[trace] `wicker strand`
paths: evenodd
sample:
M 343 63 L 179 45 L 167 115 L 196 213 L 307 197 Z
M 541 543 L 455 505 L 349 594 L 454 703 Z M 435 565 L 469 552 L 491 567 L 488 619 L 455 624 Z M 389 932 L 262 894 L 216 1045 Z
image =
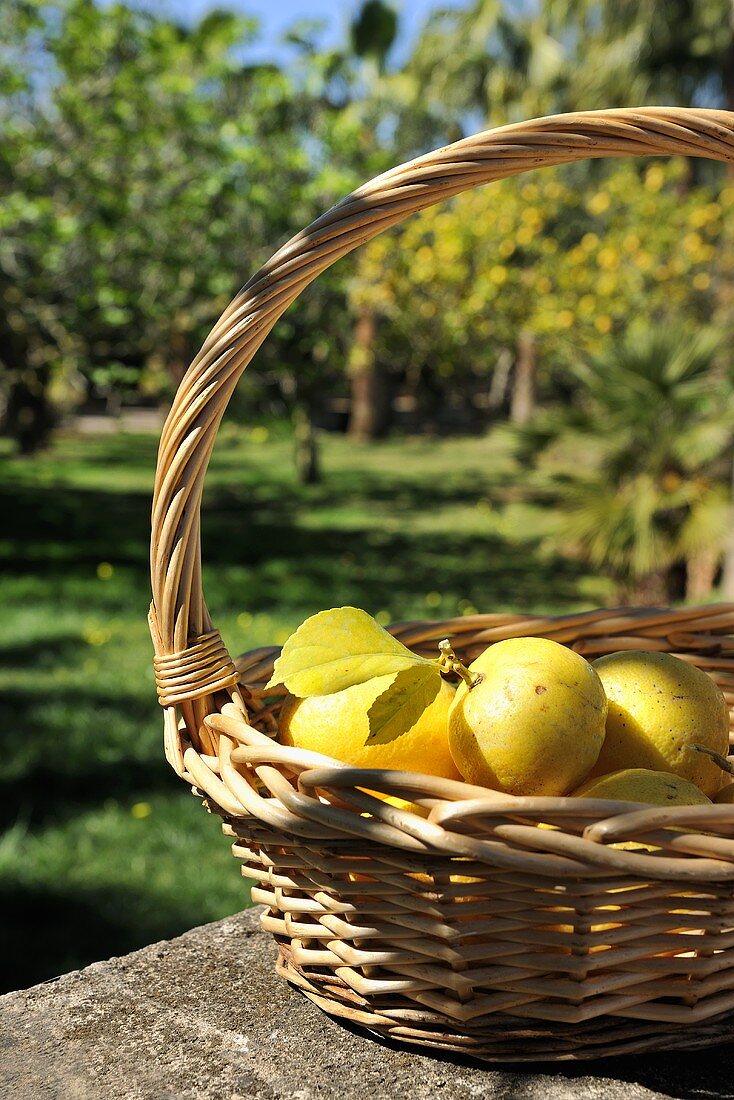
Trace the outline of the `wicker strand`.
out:
M 239 682 L 239 675 L 217 630 L 213 630 L 197 638 L 184 650 L 154 657 L 154 671 L 159 702 L 162 707 L 176 706 L 183 702 L 210 697 L 217 691 L 233 687 Z

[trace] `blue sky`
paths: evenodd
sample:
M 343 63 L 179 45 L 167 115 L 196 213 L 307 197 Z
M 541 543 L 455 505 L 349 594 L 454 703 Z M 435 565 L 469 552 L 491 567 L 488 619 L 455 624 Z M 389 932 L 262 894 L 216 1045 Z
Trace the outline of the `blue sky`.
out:
M 274 58 L 281 59 L 285 56 L 277 41 L 286 29 L 299 19 L 322 19 L 329 25 L 324 42 L 333 43 L 343 39 L 351 15 L 359 6 L 359 0 L 267 0 L 133 0 L 136 6 L 161 14 L 172 15 L 179 19 L 195 20 L 213 8 L 229 9 L 255 16 L 261 23 L 260 40 L 247 54 L 259 59 Z M 400 16 L 401 30 L 398 52 L 406 51 L 430 11 L 435 8 L 466 7 L 470 0 L 394 0 L 393 4 Z

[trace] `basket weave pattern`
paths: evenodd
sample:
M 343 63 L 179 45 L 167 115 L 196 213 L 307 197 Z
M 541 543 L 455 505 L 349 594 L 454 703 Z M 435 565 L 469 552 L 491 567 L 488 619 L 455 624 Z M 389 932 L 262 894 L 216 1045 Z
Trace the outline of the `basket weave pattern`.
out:
M 352 768 L 321 755 L 280 746 L 275 739 L 279 694 L 264 692 L 278 649 L 258 650 L 232 661 L 205 608 L 201 578 L 200 511 L 204 477 L 221 418 L 236 381 L 279 317 L 302 289 L 335 260 L 409 214 L 472 187 L 532 169 L 589 157 L 676 153 L 734 162 L 734 114 L 690 109 L 652 108 L 558 116 L 510 126 L 461 141 L 387 173 L 359 189 L 288 243 L 250 280 L 221 317 L 182 382 L 161 438 L 153 508 L 151 628 L 168 761 L 222 821 L 245 873 L 255 880 L 253 900 L 265 906 L 262 922 L 279 943 L 279 971 L 324 1010 L 387 1036 L 495 1060 L 595 1057 L 599 1054 L 711 1043 L 734 1011 L 734 806 L 644 808 L 634 804 L 563 798 L 514 798 L 481 788 L 422 775 Z M 399 624 L 391 629 L 407 646 L 431 656 L 446 635 L 465 663 L 498 639 L 529 634 L 552 638 L 591 658 L 623 648 L 668 650 L 708 672 L 734 705 L 734 605 L 679 610 L 618 609 L 559 617 L 480 615 L 441 622 Z M 428 818 L 396 808 L 366 791 L 397 795 L 421 806 Z

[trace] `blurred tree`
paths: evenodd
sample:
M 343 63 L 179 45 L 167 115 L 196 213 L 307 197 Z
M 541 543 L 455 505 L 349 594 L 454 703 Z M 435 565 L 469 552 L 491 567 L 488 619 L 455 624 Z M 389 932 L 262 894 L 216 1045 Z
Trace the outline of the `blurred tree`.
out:
M 50 432 L 55 416 L 47 394 L 56 362 L 68 368 L 74 342 L 60 323 L 52 300 L 42 293 L 45 277 L 42 255 L 46 247 L 51 255 L 71 226 L 58 224 L 42 188 L 14 185 L 13 168 L 29 145 L 41 150 L 27 118 L 42 77 L 40 66 L 34 65 L 31 44 L 37 42 L 42 26 L 41 14 L 33 4 L 14 2 L 0 7 L 0 152 L 0 326 L 0 422 L 5 424 L 22 453 L 30 453 Z
M 552 0 L 520 6 L 503 0 L 474 0 L 466 6 L 446 9 L 439 6 L 430 14 L 418 39 L 407 68 L 421 84 L 430 106 L 459 135 L 464 129 L 486 128 L 553 111 L 568 80 L 567 49 L 563 41 L 564 31 L 570 22 L 570 11 L 557 18 Z
M 353 438 L 361 440 L 373 439 L 382 435 L 386 427 L 388 406 L 385 377 L 379 366 L 374 353 L 375 319 L 369 305 L 365 305 L 358 316 L 348 363 L 351 379 L 351 398 L 349 432 Z M 368 95 L 374 98 L 379 80 L 384 77 L 388 54 L 394 43 L 399 27 L 394 9 L 381 0 L 365 0 L 352 25 L 351 41 L 354 54 L 362 63 L 363 78 L 366 82 Z M 375 144 L 377 136 L 375 128 L 370 128 L 368 140 Z
M 387 56 L 395 41 L 398 28 L 398 19 L 394 8 L 383 0 L 365 0 L 352 22 L 351 29 L 351 45 L 354 55 L 364 59 L 372 57 L 379 71 L 384 71 Z
M 729 0 L 560 0 L 545 0 L 544 4 L 567 28 L 565 40 L 572 49 L 566 103 L 579 108 L 614 105 L 660 103 L 683 105 L 698 104 L 734 108 L 734 10 Z
M 269 66 L 246 67 L 238 57 L 238 47 L 249 38 L 253 25 L 217 11 L 189 29 L 116 3 L 102 10 L 89 0 L 62 0 L 37 7 L 12 0 L 2 17 L 14 45 L 4 79 L 13 83 L 1 120 L 0 181 L 3 196 L 0 268 L 4 323 L 15 335 L 2 352 L 11 414 L 20 388 L 37 397 L 72 364 L 88 392 L 119 399 L 127 390 L 167 388 L 179 379 L 209 324 L 237 287 L 243 268 L 241 253 L 230 242 L 248 242 L 250 268 L 265 256 L 266 243 L 283 237 L 309 208 L 296 195 L 310 174 L 307 152 L 290 136 L 299 114 L 295 92 L 285 76 Z M 32 412 L 35 427 L 20 443 L 27 448 L 42 442 L 48 416 Z M 8 428 L 20 439 L 19 425 L 11 420 Z
M 463 8 L 437 9 L 427 20 L 408 67 L 425 88 L 429 103 L 460 129 L 475 129 L 559 111 L 652 103 L 696 104 L 734 107 L 734 8 L 730 0 L 587 0 L 537 0 L 521 6 L 505 0 L 476 0 Z M 532 415 L 537 336 L 527 324 L 516 331 L 516 365 L 512 408 L 521 420 Z M 579 179 L 597 179 L 604 170 L 598 163 L 576 172 Z
M 406 66 L 395 66 L 392 48 L 399 23 L 387 0 L 364 0 L 342 44 L 324 51 L 317 24 L 300 24 L 289 33 L 299 55 L 287 74 L 270 65 L 246 64 L 254 23 L 217 10 L 192 27 L 117 2 L 101 8 L 91 0 L 7 0 L 0 8 L 0 346 L 7 427 L 25 450 L 40 443 L 52 422 L 51 397 L 88 392 L 116 407 L 124 393 L 162 392 L 174 385 L 218 311 L 243 277 L 284 240 L 348 191 L 381 170 L 478 125 L 576 105 L 607 105 L 629 87 L 634 98 L 724 102 L 732 38 L 729 2 L 543 0 L 520 6 L 501 0 L 480 0 L 431 16 Z M 494 362 L 502 365 L 491 399 L 495 404 L 511 358 L 515 363 L 513 413 L 525 419 L 564 342 L 592 340 L 622 323 L 612 286 L 636 253 L 621 240 L 605 251 L 595 214 L 581 203 L 573 226 L 543 191 L 537 210 L 522 214 L 527 197 L 493 230 L 496 253 L 483 246 L 483 235 L 450 219 L 435 222 L 447 262 L 458 264 L 450 278 L 423 256 L 415 267 L 421 282 L 401 322 L 396 305 L 407 298 L 410 253 L 391 260 L 384 279 L 376 263 L 363 263 L 348 297 L 349 265 L 325 273 L 283 318 L 258 357 L 270 387 L 298 420 L 303 441 L 327 390 L 350 379 L 354 434 L 370 438 L 384 428 L 389 377 L 406 377 L 430 417 L 450 398 L 465 403 L 469 388 L 487 383 Z M 642 259 L 645 293 L 665 280 L 654 275 L 665 228 Z M 719 263 L 715 310 L 733 299 Z M 601 291 L 577 269 L 599 260 Z M 434 229 L 419 220 L 427 235 L 404 240 L 431 249 Z M 556 240 L 577 258 L 566 266 L 552 251 Z M 693 297 L 697 309 L 706 273 L 701 260 Z M 493 310 L 492 324 L 471 325 L 477 310 Z M 441 303 L 461 289 L 451 321 Z M 370 292 L 367 276 L 384 283 Z M 247 242 L 246 258 L 232 243 Z
M 553 112 L 562 100 L 569 77 L 564 36 L 571 12 L 556 13 L 554 3 L 545 1 L 522 9 L 501 0 L 476 0 L 463 9 L 439 9 L 428 19 L 408 67 L 458 128 L 485 128 Z M 537 386 L 536 336 L 528 323 L 522 323 L 513 335 L 515 365 L 511 409 L 513 419 L 523 422 L 533 416 Z
M 717 311 L 719 281 L 728 279 L 726 243 L 734 221 L 734 189 L 727 186 L 719 197 L 710 187 L 678 188 L 687 171 L 682 160 L 650 163 L 642 173 L 634 162 L 617 162 L 596 189 L 579 190 L 572 176 L 546 172 L 524 182 L 509 179 L 421 213 L 363 248 L 351 290 L 355 312 L 367 305 L 380 317 L 376 353 L 416 398 L 423 418 L 434 416 L 451 402 L 470 407 L 475 394 L 489 394 L 494 366 L 513 356 L 521 383 L 512 401 L 516 419 L 528 421 L 532 403 L 533 368 L 518 362 L 519 349 L 540 368 L 539 382 L 548 394 L 551 383 L 564 386 L 565 364 L 580 352 L 598 353 L 607 335 L 624 333 L 630 318 L 645 310 L 652 324 L 664 324 L 673 315 L 690 331 Z
M 435 107 L 471 124 L 493 125 L 555 111 L 662 103 L 734 107 L 734 13 L 730 0 L 536 0 L 520 5 L 508 0 L 475 0 L 465 6 L 448 9 L 438 7 L 428 18 L 409 65 L 418 75 Z
M 39 5 L 10 0 L 0 14 L 7 49 L 0 56 L 7 104 L 0 115 L 0 188 L 2 192 L 0 274 L 6 426 L 27 450 L 41 443 L 49 427 L 51 385 L 104 398 L 113 411 L 126 393 L 163 393 L 177 383 L 206 331 L 241 279 L 282 242 L 357 185 L 397 160 L 429 145 L 437 131 L 413 81 L 388 68 L 387 59 L 398 21 L 389 4 L 371 0 L 358 11 L 348 41 L 335 50 L 321 51 L 316 27 L 295 27 L 290 36 L 299 56 L 287 75 L 271 65 L 249 65 L 243 61 L 255 24 L 216 10 L 196 25 L 185 26 L 116 2 L 102 9 L 90 0 L 55 0 Z M 343 272 L 329 272 L 287 313 L 259 359 L 299 424 L 300 457 L 313 451 L 312 419 L 328 385 L 350 360 L 350 317 Z M 363 372 L 353 370 L 356 403 L 374 419 L 376 387 Z M 303 477 L 316 477 L 316 461 L 303 461 Z M 244 261 L 238 242 L 247 242 Z
M 367 0 L 356 11 L 347 40 L 329 51 L 320 49 L 317 28 L 312 23 L 292 28 L 289 38 L 300 48 L 300 63 L 291 70 L 307 122 L 303 140 L 311 155 L 312 177 L 302 196 L 310 206 L 309 220 L 373 176 L 445 139 L 446 133 L 442 118 L 426 105 L 416 76 L 390 65 L 390 56 L 399 25 L 393 6 L 380 0 Z M 336 368 L 345 368 L 351 392 L 350 433 L 365 440 L 383 434 L 390 409 L 385 377 L 372 348 L 374 325 L 366 309 L 351 309 L 345 288 L 350 268 L 342 264 L 336 271 L 330 269 L 303 295 L 278 326 L 275 337 L 287 333 L 287 339 L 298 343 L 298 353 L 288 357 L 294 366 L 292 381 L 280 369 L 289 389 L 305 406 L 309 419 L 322 398 L 327 381 L 337 378 Z M 277 339 L 261 353 L 272 361 L 282 351 Z

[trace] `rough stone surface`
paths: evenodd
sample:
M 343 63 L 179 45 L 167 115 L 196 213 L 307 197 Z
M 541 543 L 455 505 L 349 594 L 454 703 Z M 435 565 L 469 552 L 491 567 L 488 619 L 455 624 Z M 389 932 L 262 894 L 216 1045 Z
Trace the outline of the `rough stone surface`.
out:
M 734 1044 L 704 1051 L 619 1058 L 593 1064 L 542 1066 L 505 1070 L 451 1062 L 382 1044 L 346 1029 L 327 1017 L 273 974 L 274 950 L 272 939 L 259 930 L 256 910 L 194 930 L 185 935 L 0 998 L 0 1096 L 21 1100 L 195 1100 L 306 1100 L 337 1097 L 341 1100 L 390 1100 L 403 1096 L 416 1100 L 445 1096 L 454 1100 L 487 1097 L 503 1100 L 648 1100 L 652 1097 L 734 1098 Z

